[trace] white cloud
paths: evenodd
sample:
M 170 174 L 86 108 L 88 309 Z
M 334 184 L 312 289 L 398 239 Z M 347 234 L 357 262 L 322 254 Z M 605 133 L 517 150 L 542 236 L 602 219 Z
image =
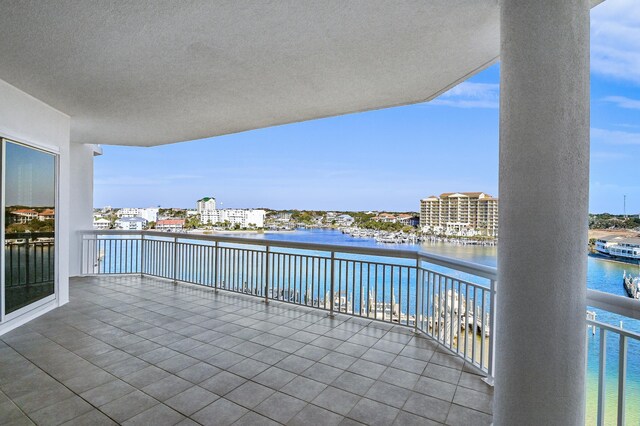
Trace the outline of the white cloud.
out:
M 619 108 L 634 109 L 640 109 L 640 100 L 628 98 L 623 96 L 609 96 L 604 98 L 603 97 L 603 101 L 610 102 L 616 104 Z
M 591 69 L 595 73 L 614 78 L 640 84 L 640 8 L 637 0 L 607 0 L 592 10 L 591 16 Z
M 499 108 L 499 84 L 487 83 L 483 83 L 463 82 L 441 95 L 427 104 L 431 105 L 446 106 L 464 108 Z
M 640 145 L 640 133 L 616 130 L 612 130 L 596 128 L 591 128 L 591 140 L 599 140 L 605 143 L 615 145 Z

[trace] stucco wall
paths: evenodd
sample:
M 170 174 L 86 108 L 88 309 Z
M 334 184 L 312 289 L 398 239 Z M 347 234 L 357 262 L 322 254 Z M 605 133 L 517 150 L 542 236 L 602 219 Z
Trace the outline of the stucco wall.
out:
M 59 196 L 57 208 L 57 220 L 58 230 L 57 241 L 59 257 L 59 261 L 57 265 L 58 281 L 58 294 L 55 302 L 28 314 L 23 315 L 12 321 L 0 324 L 0 334 L 9 330 L 27 321 L 45 311 L 68 302 L 69 298 L 68 284 L 69 270 L 70 222 L 71 201 L 70 194 L 71 179 L 70 146 L 70 117 L 33 97 L 17 89 L 4 81 L 0 79 L 0 136 L 9 139 L 57 152 L 59 153 Z

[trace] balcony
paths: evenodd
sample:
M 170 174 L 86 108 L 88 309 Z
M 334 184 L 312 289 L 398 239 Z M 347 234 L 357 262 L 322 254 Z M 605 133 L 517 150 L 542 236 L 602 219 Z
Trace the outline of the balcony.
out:
M 0 389 L 6 398 L 0 409 L 3 418 L 40 424 L 112 422 L 129 424 L 178 423 L 187 417 L 201 424 L 261 423 L 332 424 L 353 420 L 368 424 L 490 424 L 492 420 L 493 380 L 495 269 L 419 252 L 156 232 L 88 231 L 82 233 L 82 265 L 84 277 L 71 279 L 71 303 L 2 336 L 0 363 Z M 612 339 L 620 346 L 614 366 L 625 373 L 629 347 L 638 347 L 640 334 L 598 322 L 591 314 L 583 329 L 601 347 L 597 357 L 589 362 L 597 368 L 597 389 L 590 393 L 589 417 L 601 424 L 625 418 L 626 400 L 627 374 L 618 374 L 613 410 L 607 376 L 607 361 Z M 633 300 L 590 291 L 590 305 L 637 319 Z M 46 271 L 48 260 L 32 256 L 30 262 Z M 14 259 L 23 259 L 18 245 Z
M 272 301 L 267 305 L 258 297 L 184 284 L 175 285 L 167 279 L 133 276 L 102 276 L 71 279 L 71 303 L 2 336 L 0 363 L 1 417 L 13 424 L 59 424 L 70 420 L 72 424 L 176 424 L 187 417 L 201 424 L 338 424 L 348 419 L 367 424 L 490 424 L 491 418 L 492 388 L 483 381 L 477 369 L 438 345 L 434 340 L 403 326 L 341 314 L 331 317 L 317 309 Z
M 16 347 L 20 344 L 36 365 L 51 366 L 63 382 L 79 368 L 93 369 L 86 358 L 56 354 L 54 337 L 76 330 L 60 320 L 66 314 L 69 321 L 114 312 L 106 328 L 115 334 L 91 346 L 120 344 L 116 327 L 128 312 L 115 312 L 130 303 L 130 313 L 142 308 L 110 278 L 97 278 L 85 287 L 102 291 L 113 309 L 88 308 L 68 296 L 83 284 L 69 279 L 81 275 L 133 274 L 144 278 L 145 295 L 159 283 L 151 278 L 176 281 L 176 290 L 191 282 L 211 289 L 190 290 L 222 296 L 233 290 L 238 300 L 269 301 L 268 309 L 286 303 L 290 312 L 311 311 L 355 323 L 364 321 L 426 336 L 465 365 L 495 381 L 493 419 L 496 424 L 581 424 L 585 422 L 587 340 L 585 336 L 585 308 L 592 303 L 639 318 L 638 307 L 625 307 L 626 301 L 587 298 L 585 256 L 589 178 L 589 9 L 601 0 L 559 0 L 536 2 L 482 0 L 450 2 L 343 2 L 232 2 L 224 3 L 124 2 L 116 7 L 110 2 L 8 2 L 0 17 L 4 37 L 0 39 L 0 99 L 3 189 L 19 187 L 6 182 L 7 173 L 17 162 L 5 153 L 8 145 L 40 152 L 49 160 L 51 200 L 34 204 L 55 209 L 54 286 L 7 296 L 6 267 L 1 285 L 0 334 Z M 211 137 L 283 124 L 428 101 L 500 60 L 500 150 L 499 169 L 500 220 L 499 281 L 505 290 L 495 289 L 495 269 L 488 278 L 475 267 L 420 254 L 387 253 L 387 260 L 363 260 L 327 247 L 289 247 L 283 252 L 256 244 L 239 251 L 232 241 L 199 243 L 139 237 L 139 241 L 109 242 L 109 249 L 95 245 L 83 258 L 78 231 L 92 227 L 93 156 L 102 152 L 98 144 L 152 146 Z M 47 392 L 38 369 L 11 348 L 2 348 L 14 362 L 3 386 L 21 382 L 24 400 L 46 400 L 62 388 Z M 624 370 L 628 348 L 637 343 L 637 335 L 593 323 L 605 349 L 610 347 L 612 334 L 622 336 L 615 364 Z M 612 407 L 603 402 L 612 384 L 599 381 L 598 420 L 603 424 L 612 412 L 625 413 L 625 398 L 618 398 Z M 75 399 L 43 411 L 48 420 L 90 402 Z M 194 308 L 200 298 L 188 297 L 186 305 L 167 297 L 165 314 Z M 41 340 L 27 336 L 32 327 L 51 327 Z M 603 379 L 611 360 L 603 354 L 598 368 Z M 89 336 L 60 341 L 69 346 L 97 338 Z M 622 374 L 614 385 L 623 396 L 626 382 Z M 313 276 L 303 288 L 302 272 Z M 138 399 L 125 400 L 129 405 L 144 405 Z M 244 312 L 244 305 L 232 304 L 237 312 Z M 170 423 L 170 415 L 154 414 Z M 4 400 L 2 407 L 14 407 L 13 402 Z

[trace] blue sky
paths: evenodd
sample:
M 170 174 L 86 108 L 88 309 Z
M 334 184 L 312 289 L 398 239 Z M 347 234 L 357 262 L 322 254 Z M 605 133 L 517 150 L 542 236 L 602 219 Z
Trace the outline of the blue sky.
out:
M 133 206 L 194 207 L 195 201 L 203 196 L 214 196 L 223 207 L 265 207 L 279 209 L 368 210 L 417 211 L 420 197 L 451 191 L 483 191 L 498 196 L 498 133 L 499 63 L 429 103 L 349 115 L 275 127 L 208 139 L 150 148 L 104 146 L 104 155 L 96 158 L 94 206 Z M 635 0 L 608 0 L 591 12 L 591 147 L 590 212 L 623 213 L 623 195 L 627 195 L 627 212 L 640 212 L 640 181 L 637 176 L 640 163 L 640 4 Z

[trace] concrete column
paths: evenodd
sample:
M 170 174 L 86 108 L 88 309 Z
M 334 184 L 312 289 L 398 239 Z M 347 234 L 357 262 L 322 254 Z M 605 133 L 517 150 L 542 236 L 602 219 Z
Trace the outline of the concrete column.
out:
M 93 223 L 93 163 L 96 146 L 89 144 L 70 144 L 70 189 L 69 216 L 70 220 L 69 233 L 69 277 L 78 276 L 81 272 L 81 244 L 79 231 L 92 229 Z
M 496 425 L 583 425 L 585 417 L 585 320 L 589 165 L 589 0 L 501 0 L 501 75 L 499 196 L 500 206 L 498 265 L 499 286 L 497 301 L 496 359 L 494 421 Z

